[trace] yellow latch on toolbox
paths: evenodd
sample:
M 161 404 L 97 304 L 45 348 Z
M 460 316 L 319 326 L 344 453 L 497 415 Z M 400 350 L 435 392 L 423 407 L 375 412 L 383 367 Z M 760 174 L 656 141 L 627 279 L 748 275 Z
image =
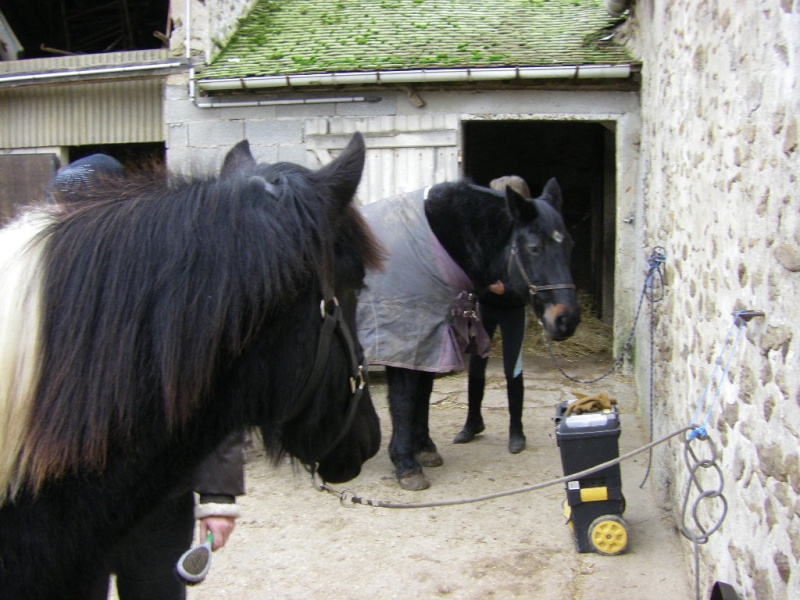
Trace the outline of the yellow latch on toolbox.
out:
M 580 493 L 581 502 L 588 502 L 605 501 L 609 499 L 607 487 L 603 486 L 604 487 L 595 487 L 581 488 Z

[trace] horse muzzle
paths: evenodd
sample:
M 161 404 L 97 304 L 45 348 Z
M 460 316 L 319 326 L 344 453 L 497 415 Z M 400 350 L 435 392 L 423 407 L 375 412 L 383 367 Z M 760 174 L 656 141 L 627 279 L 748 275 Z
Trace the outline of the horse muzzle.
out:
M 541 319 L 544 327 L 551 339 L 558 341 L 566 339 L 573 335 L 581 319 L 580 314 L 580 310 L 578 306 L 565 303 L 559 303 L 555 304 L 549 304 L 545 306 Z

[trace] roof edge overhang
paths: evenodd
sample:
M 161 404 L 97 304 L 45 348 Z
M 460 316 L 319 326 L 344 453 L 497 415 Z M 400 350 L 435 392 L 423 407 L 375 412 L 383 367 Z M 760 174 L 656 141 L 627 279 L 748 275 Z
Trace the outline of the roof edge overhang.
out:
M 155 63 L 135 64 L 120 66 L 98 67 L 31 73 L 23 73 L 7 75 L 0 75 L 0 88 L 17 87 L 58 83 L 81 82 L 119 78 L 142 77 L 168 75 L 188 68 L 188 62 L 177 59 Z
M 596 65 L 583 65 L 542 67 L 513 67 L 404 70 L 275 75 L 235 78 L 205 79 L 201 78 L 196 80 L 196 86 L 198 90 L 209 92 L 323 86 L 354 85 L 442 83 L 502 81 L 539 79 L 627 79 L 638 69 L 632 64 L 618 64 Z

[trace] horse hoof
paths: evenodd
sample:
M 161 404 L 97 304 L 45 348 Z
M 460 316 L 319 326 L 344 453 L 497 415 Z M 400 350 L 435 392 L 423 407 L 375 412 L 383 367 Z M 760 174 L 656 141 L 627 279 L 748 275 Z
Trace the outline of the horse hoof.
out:
M 398 477 L 398 482 L 401 488 L 411 491 L 420 491 L 426 489 L 431 485 L 423 473 L 414 473 L 402 477 Z
M 463 444 L 471 442 L 476 436 L 485 430 L 485 426 L 482 422 L 478 427 L 474 428 L 466 426 L 456 435 L 453 441 L 454 444 Z
M 436 451 L 421 451 L 415 455 L 416 460 L 424 467 L 438 467 L 443 465 L 443 457 Z
M 517 454 L 523 451 L 526 447 L 526 438 L 523 434 L 519 436 L 514 436 L 509 439 L 508 448 L 510 453 Z

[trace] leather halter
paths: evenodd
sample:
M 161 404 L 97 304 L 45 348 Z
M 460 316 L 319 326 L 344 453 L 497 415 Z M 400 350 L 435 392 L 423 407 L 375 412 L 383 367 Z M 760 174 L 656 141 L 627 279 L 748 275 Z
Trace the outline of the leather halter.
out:
M 517 246 L 514 243 L 511 247 L 507 268 L 509 274 L 512 261 L 517 267 L 523 279 L 528 286 L 530 296 L 532 298 L 538 293 L 542 291 L 561 289 L 576 289 L 575 284 L 556 284 L 537 286 L 532 283 L 528 277 L 521 263 Z
M 320 313 L 322 320 L 322 326 L 312 369 L 310 374 L 296 404 L 298 408 L 290 418 L 294 418 L 316 392 L 328 364 L 332 340 L 336 333 L 345 347 L 350 373 L 349 381 L 350 391 L 350 400 L 343 425 L 337 435 L 316 458 L 317 462 L 323 459 L 340 443 L 351 427 L 361 398 L 367 385 L 367 372 L 363 360 L 359 360 L 354 339 L 344 320 L 341 308 L 336 297 L 332 295 L 329 300 L 323 299 L 320 303 Z

